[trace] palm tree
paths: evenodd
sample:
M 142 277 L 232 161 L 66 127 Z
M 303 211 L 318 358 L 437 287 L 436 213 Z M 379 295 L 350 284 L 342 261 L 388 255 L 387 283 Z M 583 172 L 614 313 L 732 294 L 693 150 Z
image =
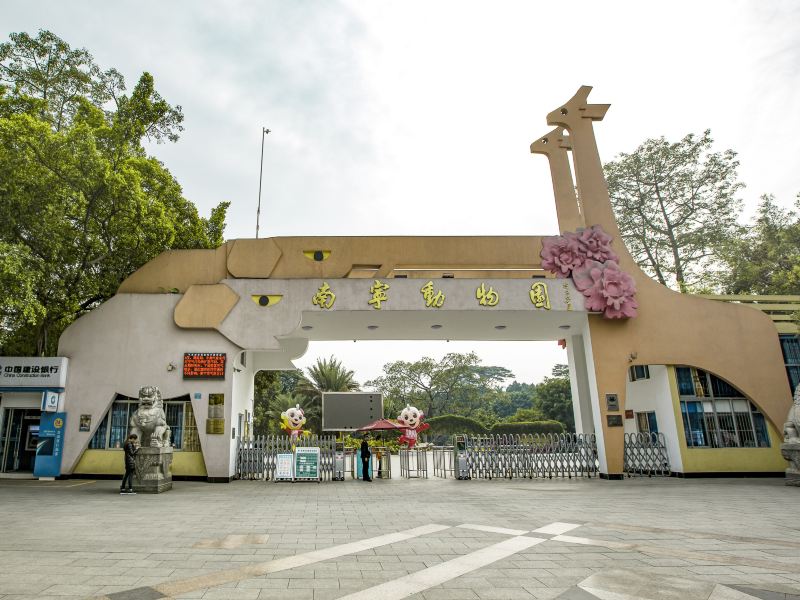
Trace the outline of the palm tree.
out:
M 321 392 L 339 392 L 356 391 L 360 389 L 359 383 L 354 380 L 354 372 L 343 367 L 340 361 L 332 356 L 328 359 L 318 358 L 315 365 L 309 367 L 303 377 L 298 383 L 298 390 L 313 397 L 321 397 Z

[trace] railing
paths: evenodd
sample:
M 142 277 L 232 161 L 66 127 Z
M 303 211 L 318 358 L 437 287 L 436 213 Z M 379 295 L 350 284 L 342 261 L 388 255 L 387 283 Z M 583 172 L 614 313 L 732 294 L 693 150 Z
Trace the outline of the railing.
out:
M 453 446 L 433 446 L 432 449 L 433 464 L 434 476 L 444 478 L 451 476 L 454 476 L 454 450 Z
M 591 477 L 598 472 L 597 451 L 594 434 L 535 434 L 531 435 L 502 435 L 460 436 L 464 442 L 464 451 L 470 478 L 543 478 L 564 477 Z
M 415 448 L 411 449 L 405 448 L 400 448 L 399 452 L 401 477 L 406 478 L 428 478 L 427 455 L 427 450 L 423 448 Z
M 624 472 L 628 477 L 639 476 L 670 476 L 671 470 L 664 435 L 660 433 L 626 433 L 624 437 Z
M 239 438 L 237 444 L 236 477 L 240 479 L 263 480 L 274 480 L 278 454 L 293 452 L 293 446 L 289 437 L 285 435 L 268 435 L 247 439 Z M 334 475 L 335 437 L 311 435 L 297 440 L 294 446 L 299 447 L 320 447 L 320 458 L 319 467 L 321 479 L 325 481 L 332 480 Z

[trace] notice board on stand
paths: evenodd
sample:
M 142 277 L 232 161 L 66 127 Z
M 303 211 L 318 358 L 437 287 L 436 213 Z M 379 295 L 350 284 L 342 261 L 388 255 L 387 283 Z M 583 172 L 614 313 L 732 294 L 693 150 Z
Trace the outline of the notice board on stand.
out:
M 278 453 L 276 459 L 276 465 L 274 479 L 276 481 L 293 481 L 293 453 Z
M 320 481 L 320 447 L 297 447 L 295 450 L 295 481 Z

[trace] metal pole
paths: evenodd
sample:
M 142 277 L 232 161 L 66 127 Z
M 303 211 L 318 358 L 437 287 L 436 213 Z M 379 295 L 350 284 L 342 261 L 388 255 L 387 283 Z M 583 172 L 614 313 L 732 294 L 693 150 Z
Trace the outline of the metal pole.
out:
M 260 163 L 259 187 L 258 198 L 257 219 L 256 224 L 256 239 L 258 239 L 259 235 L 260 210 L 261 206 L 261 190 L 262 186 L 263 164 L 264 139 L 266 134 L 270 133 L 270 130 L 262 126 L 261 162 Z

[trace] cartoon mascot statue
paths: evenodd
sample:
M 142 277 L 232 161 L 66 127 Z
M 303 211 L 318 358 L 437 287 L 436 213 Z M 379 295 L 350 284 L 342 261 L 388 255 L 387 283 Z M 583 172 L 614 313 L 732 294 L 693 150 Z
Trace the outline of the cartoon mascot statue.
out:
M 311 433 L 302 429 L 307 420 L 303 411 L 298 404 L 294 408 L 290 408 L 281 414 L 281 428 L 290 436 L 293 446 L 300 436 L 307 436 Z
M 410 450 L 415 446 L 419 433 L 429 429 L 430 425 L 422 422 L 424 418 L 424 414 L 415 407 L 407 405 L 401 412 L 397 419 L 398 422 L 404 429 L 403 433 L 398 440 L 400 444 L 406 444 Z

